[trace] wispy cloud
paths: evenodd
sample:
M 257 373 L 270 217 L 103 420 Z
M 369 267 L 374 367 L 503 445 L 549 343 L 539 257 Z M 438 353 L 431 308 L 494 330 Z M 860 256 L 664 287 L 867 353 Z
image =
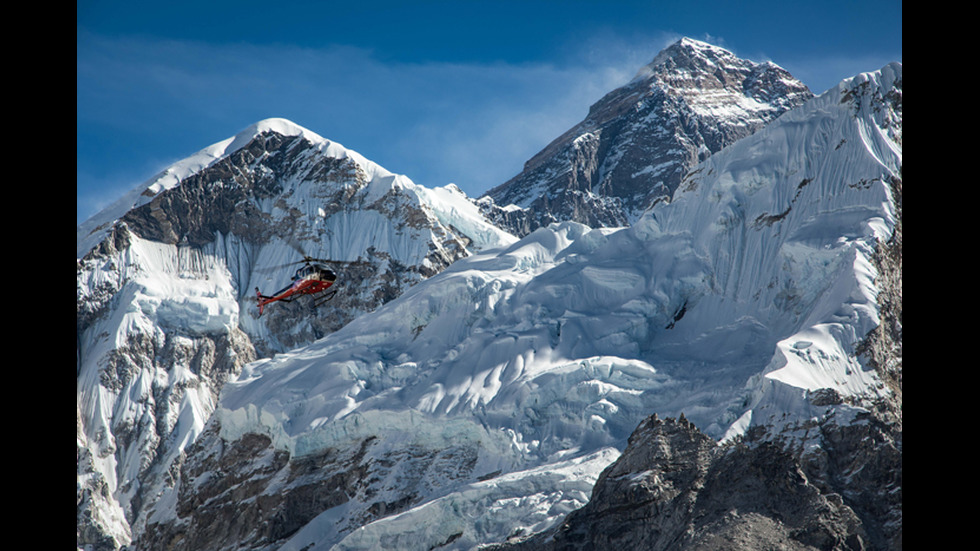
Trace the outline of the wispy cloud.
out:
M 380 61 L 369 50 L 349 47 L 308 48 L 280 45 L 223 44 L 132 38 L 111 38 L 80 34 L 77 51 L 77 122 L 79 139 L 78 188 L 80 212 L 90 183 L 114 173 L 117 179 L 130 170 L 146 170 L 149 158 L 175 160 L 226 137 L 264 117 L 286 117 L 429 187 L 455 182 L 468 193 L 476 196 L 516 174 L 524 161 L 586 115 L 589 106 L 607 92 L 626 81 L 657 52 L 658 45 L 645 52 L 627 40 L 584 40 L 569 47 L 567 57 L 553 63 L 506 64 L 502 63 L 400 63 Z M 132 180 L 130 187 L 153 175 L 147 172 Z M 97 156 L 116 153 L 110 160 Z

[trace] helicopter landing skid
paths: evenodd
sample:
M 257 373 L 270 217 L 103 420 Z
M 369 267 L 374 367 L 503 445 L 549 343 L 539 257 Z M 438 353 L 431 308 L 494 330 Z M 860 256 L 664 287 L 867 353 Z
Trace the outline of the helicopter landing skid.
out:
M 333 298 L 337 291 L 334 290 L 329 293 L 319 298 L 314 297 L 311 305 L 311 309 L 314 309 L 328 301 Z

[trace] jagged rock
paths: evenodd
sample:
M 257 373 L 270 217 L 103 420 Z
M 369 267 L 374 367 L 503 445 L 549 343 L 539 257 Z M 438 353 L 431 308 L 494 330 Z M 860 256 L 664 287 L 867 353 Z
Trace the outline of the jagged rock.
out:
M 399 513 L 416 504 L 427 489 L 453 479 L 470 477 L 475 463 L 475 451 L 463 444 L 439 450 L 410 446 L 397 453 L 379 456 L 373 450 L 381 444 L 376 437 L 368 437 L 341 449 L 327 449 L 303 456 L 293 456 L 288 452 L 274 447 L 269 436 L 249 433 L 230 441 L 220 436 L 220 426 L 213 421 L 207 430 L 187 452 L 175 498 L 176 519 L 161 523 L 150 522 L 137 544 L 139 549 L 150 551 L 265 549 L 275 549 L 318 515 L 328 509 L 344 507 L 347 512 L 336 519 L 336 530 L 343 534 L 374 520 Z M 160 500 L 166 507 L 170 500 Z
M 589 504 L 571 514 L 560 527 L 499 549 L 570 550 L 574 549 L 715 550 L 768 549 L 813 550 L 869 549 L 869 539 L 861 518 L 839 493 L 826 492 L 813 483 L 793 452 L 769 440 L 746 441 L 720 446 L 683 418 L 659 420 L 655 415 L 642 422 L 631 437 L 624 454 L 599 477 Z

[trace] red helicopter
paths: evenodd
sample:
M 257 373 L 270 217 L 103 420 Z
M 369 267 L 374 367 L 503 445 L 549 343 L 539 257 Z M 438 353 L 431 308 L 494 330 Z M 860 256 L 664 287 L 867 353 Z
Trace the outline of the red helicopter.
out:
M 304 259 L 293 264 L 306 264 L 297 270 L 289 285 L 271 295 L 263 295 L 256 286 L 255 290 L 258 301 L 259 315 L 261 316 L 266 305 L 277 301 L 286 302 L 291 302 L 303 295 L 312 295 L 311 308 L 316 307 L 331 299 L 336 294 L 336 290 L 324 294 L 329 287 L 336 281 L 336 274 L 322 263 L 329 261 L 304 256 Z

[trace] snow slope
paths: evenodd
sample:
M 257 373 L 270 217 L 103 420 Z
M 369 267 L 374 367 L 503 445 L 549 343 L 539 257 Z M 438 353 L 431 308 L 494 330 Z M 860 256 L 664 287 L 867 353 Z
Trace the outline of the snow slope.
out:
M 250 364 L 223 391 L 215 417 L 228 441 L 253 431 L 271 436 L 275 445 L 299 457 L 376 435 L 392 453 L 407 442 L 436 449 L 449 443 L 469 442 L 479 455 L 471 480 L 428 490 L 411 510 L 360 527 L 352 518 L 357 502 L 325 513 L 292 538 L 285 548 L 366 549 L 393 539 L 423 550 L 451 539 L 457 549 L 505 539 L 516 530 L 543 530 L 548 514 L 580 499 L 563 475 L 539 476 L 544 471 L 566 472 L 570 464 L 584 464 L 582 480 L 591 480 L 645 415 L 685 416 L 715 439 L 731 438 L 751 426 L 793 422 L 833 409 L 848 412 L 887 390 L 855 353 L 856 344 L 878 323 L 873 252 L 879 241 L 888 239 L 897 219 L 890 184 L 901 176 L 901 64 L 893 64 L 846 81 L 701 163 L 683 182 L 671 204 L 659 203 L 629 228 L 594 230 L 571 221 L 539 229 L 507 248 L 462 259 L 379 310 L 306 347 Z M 520 504 L 523 511 L 505 526 L 467 519 L 487 519 L 506 503 Z M 813 390 L 832 388 L 845 398 L 842 404 L 814 405 L 809 399 Z
M 217 259 L 225 256 L 219 249 L 191 250 L 135 239 L 129 248 L 79 274 L 78 289 L 91 289 L 93 295 L 101 295 L 105 289 L 117 289 L 116 299 L 126 307 L 99 309 L 104 313 L 79 335 L 76 399 L 78 429 L 77 444 L 80 454 L 78 469 L 79 488 L 105 488 L 92 497 L 92 517 L 119 542 L 128 542 L 132 536 L 127 514 L 147 471 L 164 471 L 199 434 L 215 407 L 219 385 L 201 372 L 200 353 L 217 356 L 216 364 L 233 363 L 235 354 L 242 354 L 245 361 L 255 358 L 244 355 L 244 346 L 217 347 L 209 343 L 226 334 L 231 342 L 242 339 L 237 330 L 239 307 L 231 272 Z

